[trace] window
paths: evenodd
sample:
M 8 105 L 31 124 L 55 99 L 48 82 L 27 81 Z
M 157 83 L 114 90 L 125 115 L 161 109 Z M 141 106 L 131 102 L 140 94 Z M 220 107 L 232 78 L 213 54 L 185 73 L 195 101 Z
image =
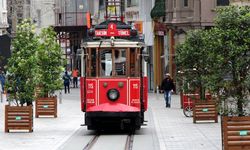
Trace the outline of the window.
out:
M 184 7 L 188 7 L 188 0 L 184 0 Z
M 126 75 L 126 49 L 116 49 L 114 54 L 115 58 L 114 56 L 115 70 L 115 74 L 118 75 Z
M 126 74 L 126 49 L 115 49 L 113 50 L 109 49 L 105 49 L 100 51 L 100 75 L 101 77 L 106 76 L 104 77 L 113 76 L 125 76 Z M 114 68 L 113 66 L 114 64 Z
M 106 0 L 99 0 L 99 9 L 104 9 L 105 8 L 105 4 L 104 1 Z
M 174 6 L 172 7 L 176 8 L 176 0 L 174 0 L 173 3 Z
M 138 0 L 127 0 L 127 7 L 138 6 Z
M 136 49 L 132 48 L 130 50 L 130 75 L 131 77 L 135 77 L 136 75 L 136 67 L 135 69 L 136 63 L 136 59 L 135 54 L 136 56 L 135 50 Z
M 217 6 L 228 6 L 229 4 L 229 0 L 217 0 Z
M 100 70 L 100 76 L 111 76 L 112 72 L 112 50 L 110 49 L 108 50 L 101 50 L 100 55 L 101 60 L 100 63 L 101 63 Z
M 96 54 L 96 49 L 91 49 L 91 62 L 89 67 L 90 69 L 90 76 L 95 77 L 96 75 L 96 57 L 97 59 Z

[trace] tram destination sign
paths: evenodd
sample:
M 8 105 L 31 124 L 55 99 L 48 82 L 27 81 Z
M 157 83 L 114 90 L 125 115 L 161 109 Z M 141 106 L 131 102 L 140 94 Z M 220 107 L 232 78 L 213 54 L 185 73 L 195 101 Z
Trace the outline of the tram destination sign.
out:
M 109 37 L 114 36 L 130 36 L 130 30 L 128 29 L 117 29 L 117 28 L 116 24 L 112 23 L 111 23 L 108 25 L 108 29 L 101 29 L 95 30 L 95 36 L 97 37 L 101 37 L 105 36 Z

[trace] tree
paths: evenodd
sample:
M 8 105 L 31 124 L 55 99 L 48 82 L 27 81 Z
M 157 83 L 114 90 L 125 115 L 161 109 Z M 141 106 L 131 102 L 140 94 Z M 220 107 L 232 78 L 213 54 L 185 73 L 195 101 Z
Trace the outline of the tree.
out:
M 235 106 L 229 109 L 225 108 L 224 114 L 227 115 L 230 113 L 230 115 L 237 115 L 241 116 L 246 115 L 247 104 L 249 103 L 249 95 L 250 87 L 249 89 L 250 69 L 250 6 L 244 6 L 240 7 L 238 6 L 230 6 L 228 7 L 224 7 L 217 10 L 218 15 L 215 20 L 215 31 L 218 38 L 216 42 L 213 43 L 214 47 L 213 55 L 214 61 L 213 66 L 215 67 L 213 70 L 213 77 L 217 79 L 209 81 L 213 91 L 221 91 L 216 95 L 227 104 L 229 99 L 234 102 Z
M 250 85 L 250 6 L 229 6 L 217 9 L 217 16 L 215 20 L 215 27 L 209 30 L 203 30 L 193 31 L 188 34 L 185 42 L 177 47 L 177 64 L 180 69 L 185 71 L 184 74 L 185 78 L 191 83 L 196 81 L 200 87 L 206 87 L 227 105 L 229 100 L 235 102 L 231 108 L 223 107 L 224 115 L 237 115 L 241 116 L 246 115 L 249 103 Z M 195 68 L 195 73 L 191 73 L 192 68 Z
M 31 105 L 33 100 L 34 100 L 34 91 L 36 84 L 37 78 L 36 74 L 37 70 L 37 55 L 38 39 L 36 35 L 35 34 L 35 27 L 29 19 L 25 19 L 17 26 L 17 30 L 15 39 L 13 41 L 13 49 L 12 54 L 8 61 L 7 70 L 8 74 L 7 78 L 6 87 L 10 95 L 9 96 L 9 100 L 14 102 L 18 106 L 23 106 L 24 104 Z
M 40 37 L 40 44 L 38 50 L 38 66 L 39 66 L 38 70 L 38 74 L 39 86 L 41 87 L 41 91 L 40 96 L 44 97 L 48 97 L 53 95 L 55 90 L 61 89 L 62 85 L 61 73 L 62 73 L 64 69 L 63 66 L 62 51 L 59 44 L 57 43 L 56 38 L 56 34 L 51 26 L 43 29 L 39 37 Z
M 205 98 L 205 92 L 207 88 L 207 81 L 206 81 L 209 70 L 208 64 L 207 49 L 206 44 L 207 46 L 207 32 L 202 30 L 195 30 L 188 32 L 188 33 L 185 40 L 182 44 L 178 45 L 176 49 L 176 63 L 179 68 L 183 73 L 182 72 L 185 82 L 185 91 L 193 93 L 198 92 L 200 98 L 198 99 L 204 100 Z M 188 88 L 187 84 L 189 84 Z

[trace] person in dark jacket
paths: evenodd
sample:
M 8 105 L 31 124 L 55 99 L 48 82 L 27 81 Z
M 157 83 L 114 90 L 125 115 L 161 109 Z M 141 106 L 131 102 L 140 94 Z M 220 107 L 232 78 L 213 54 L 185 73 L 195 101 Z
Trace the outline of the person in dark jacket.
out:
M 0 78 L 1 90 L 0 91 L 3 92 L 4 92 L 5 81 L 5 77 L 4 73 L 0 70 Z
M 164 78 L 161 84 L 161 90 L 164 91 L 164 98 L 166 103 L 166 107 L 170 107 L 171 103 L 171 93 L 175 91 L 175 86 L 171 77 L 169 73 L 165 74 L 166 76 L 165 80 Z
M 69 87 L 71 79 L 70 76 L 69 76 L 67 71 L 66 71 L 63 77 L 64 83 L 65 95 L 67 92 L 67 90 L 69 94 L 70 92 L 70 87 Z

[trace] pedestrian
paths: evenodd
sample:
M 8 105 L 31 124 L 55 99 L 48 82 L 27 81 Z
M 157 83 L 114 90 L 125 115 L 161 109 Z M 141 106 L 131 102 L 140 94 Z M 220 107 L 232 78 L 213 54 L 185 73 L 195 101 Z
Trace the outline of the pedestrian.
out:
M 171 93 L 174 92 L 175 92 L 175 86 L 171 77 L 169 73 L 167 73 L 165 74 L 166 78 L 164 78 L 161 84 L 161 90 L 164 91 L 164 98 L 166 103 L 166 107 L 170 107 L 171 105 Z
M 68 74 L 69 75 L 71 80 L 70 81 L 70 87 L 74 87 L 71 85 L 73 85 L 72 80 L 73 82 L 72 73 L 71 69 L 69 69 L 67 70 Z
M 0 79 L 1 89 L 0 92 L 1 90 L 3 94 L 4 92 L 5 78 L 5 76 L 3 72 L 1 70 L 0 73 Z
M 65 74 L 63 76 L 64 83 L 65 95 L 67 92 L 67 90 L 69 94 L 70 92 L 70 85 L 69 87 L 71 79 L 70 76 L 69 76 L 67 71 L 65 71 Z
M 73 82 L 73 86 L 74 88 L 78 88 L 78 76 L 79 72 L 76 67 L 72 72 Z

